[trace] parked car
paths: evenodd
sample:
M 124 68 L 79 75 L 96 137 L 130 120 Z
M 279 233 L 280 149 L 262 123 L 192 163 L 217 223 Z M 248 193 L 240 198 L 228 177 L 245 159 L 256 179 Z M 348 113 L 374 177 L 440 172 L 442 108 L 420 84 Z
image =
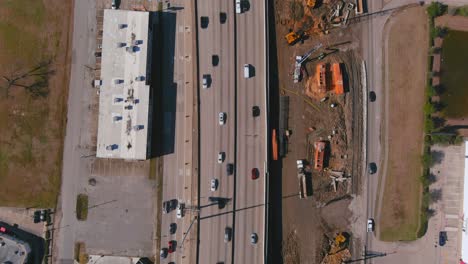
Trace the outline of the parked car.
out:
M 259 170 L 257 168 L 253 168 L 251 171 L 251 179 L 254 180 L 258 179 L 259 177 Z
M 224 242 L 227 243 L 231 241 L 232 232 L 232 228 L 228 227 L 225 228 L 224 238 Z
M 251 244 L 257 244 L 258 238 L 258 237 L 257 233 L 252 233 L 250 237 L 250 240 Z
M 218 114 L 219 124 L 220 125 L 224 125 L 226 121 L 226 114 L 225 112 L 221 112 Z
M 175 223 L 171 223 L 170 225 L 169 232 L 171 235 L 175 234 L 175 233 L 177 229 L 177 224 Z
M 250 64 L 244 64 L 244 78 L 246 78 L 246 79 L 251 77 L 251 68 Z
M 260 114 L 260 108 L 257 106 L 253 106 L 252 109 L 252 116 L 255 117 L 259 116 Z
M 213 178 L 213 179 L 210 180 L 210 190 L 212 191 L 216 191 L 218 187 L 218 179 Z
M 226 166 L 226 169 L 227 175 L 232 175 L 234 171 L 234 164 L 230 163 L 229 162 Z
M 370 218 L 367 221 L 367 232 L 373 232 L 374 230 L 374 219 Z
M 368 164 L 368 173 L 371 174 L 375 174 L 377 170 L 377 166 L 376 163 L 372 162 Z

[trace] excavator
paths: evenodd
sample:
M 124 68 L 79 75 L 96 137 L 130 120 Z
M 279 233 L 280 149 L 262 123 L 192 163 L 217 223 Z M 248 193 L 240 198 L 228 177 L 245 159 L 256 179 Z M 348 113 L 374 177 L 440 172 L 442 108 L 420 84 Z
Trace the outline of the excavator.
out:
M 306 35 L 303 31 L 295 31 L 297 32 L 292 31 L 285 35 L 285 39 L 286 39 L 288 44 L 292 46 L 293 45 L 302 40 Z

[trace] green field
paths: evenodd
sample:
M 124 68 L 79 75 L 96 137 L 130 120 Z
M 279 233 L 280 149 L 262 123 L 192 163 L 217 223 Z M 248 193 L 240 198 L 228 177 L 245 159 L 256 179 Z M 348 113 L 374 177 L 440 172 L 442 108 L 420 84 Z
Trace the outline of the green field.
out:
M 468 97 L 468 32 L 456 31 L 450 31 L 443 41 L 442 51 L 441 82 L 443 89 L 441 96 L 442 101 L 445 106 L 443 110 L 444 115 L 449 118 L 461 118 L 468 117 L 468 106 L 467 108 Z

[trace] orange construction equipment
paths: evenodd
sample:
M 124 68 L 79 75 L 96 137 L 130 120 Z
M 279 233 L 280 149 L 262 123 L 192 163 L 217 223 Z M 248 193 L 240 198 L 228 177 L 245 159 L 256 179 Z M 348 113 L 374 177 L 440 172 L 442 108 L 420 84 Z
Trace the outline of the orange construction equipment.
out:
M 318 141 L 314 143 L 315 150 L 314 161 L 314 168 L 317 170 L 321 171 L 323 170 L 324 156 L 325 152 L 326 142 L 322 141 Z
M 331 65 L 332 79 L 332 85 L 331 85 L 337 95 L 339 95 L 344 94 L 343 79 L 341 71 L 340 63 L 334 63 Z
M 326 65 L 321 63 L 316 66 L 316 76 L 318 91 L 321 93 L 325 93 L 327 89 L 326 69 Z
M 272 154 L 273 160 L 278 160 L 278 146 L 277 142 L 276 129 L 273 129 L 272 134 Z
M 307 2 L 307 6 L 311 8 L 315 8 L 316 2 L 316 0 L 308 0 Z

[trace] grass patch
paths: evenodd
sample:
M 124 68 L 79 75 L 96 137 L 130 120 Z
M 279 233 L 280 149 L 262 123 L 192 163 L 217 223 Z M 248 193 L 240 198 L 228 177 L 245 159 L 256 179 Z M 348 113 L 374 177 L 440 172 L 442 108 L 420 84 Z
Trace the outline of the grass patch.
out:
M 458 8 L 457 8 L 455 12 L 456 15 L 467 16 L 468 16 L 468 6 L 463 6 Z
M 88 196 L 85 194 L 80 194 L 77 196 L 76 209 L 76 215 L 77 219 L 81 221 L 85 221 L 87 219 L 88 211 L 88 206 L 89 208 L 88 201 Z
M 468 116 L 468 107 L 466 107 L 466 102 L 468 102 L 468 90 L 466 86 L 468 82 L 468 57 L 468 46 L 465 44 L 468 43 L 468 32 L 450 30 L 447 36 L 444 38 L 442 52 L 441 79 L 441 83 L 445 91 L 440 96 L 442 101 L 446 106 L 443 111 L 443 114 L 449 118 L 463 118 Z
M 74 252 L 74 260 L 81 264 L 87 264 L 89 259 L 89 255 L 86 252 L 86 248 L 84 243 L 82 242 L 77 242 L 75 243 Z

